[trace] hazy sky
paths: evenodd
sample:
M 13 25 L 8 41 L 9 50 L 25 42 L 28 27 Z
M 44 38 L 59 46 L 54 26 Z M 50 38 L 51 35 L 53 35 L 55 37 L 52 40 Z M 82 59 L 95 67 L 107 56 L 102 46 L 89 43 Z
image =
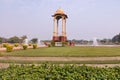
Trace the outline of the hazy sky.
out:
M 62 8 L 68 16 L 67 23 L 67 33 L 68 39 L 92 39 L 95 37 L 100 39 L 105 38 L 111 38 L 115 35 L 119 33 L 120 33 L 120 0 L 0 0 L 0 37 L 6 37 L 8 38 L 14 36 L 19 36 L 27 35 L 29 39 L 34 38 L 38 38 L 42 40 L 48 39 L 52 39 L 53 31 L 53 17 L 51 17 L 56 11 L 58 8 Z M 61 32 L 61 26 L 58 28 L 60 29 L 59 32 Z

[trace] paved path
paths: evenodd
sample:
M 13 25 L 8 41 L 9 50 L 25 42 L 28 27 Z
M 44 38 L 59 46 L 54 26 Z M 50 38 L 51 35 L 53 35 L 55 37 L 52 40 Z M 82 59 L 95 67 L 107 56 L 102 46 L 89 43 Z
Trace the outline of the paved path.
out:
M 120 57 L 10 57 L 4 56 L 6 57 L 0 57 L 0 60 L 9 60 L 24 61 L 107 61 L 116 60 L 120 60 Z M 95 66 L 99 67 L 103 67 L 108 66 L 109 67 L 120 66 L 120 64 L 85 64 L 88 66 L 92 66 L 97 67 Z M 9 63 L 0 63 L 0 68 L 5 68 L 9 67 Z M 81 65 L 83 64 L 78 64 Z
M 24 61 L 107 61 L 116 60 L 120 60 L 120 57 L 10 57 L 6 56 L 4 57 L 0 57 L 0 60 L 11 60 Z

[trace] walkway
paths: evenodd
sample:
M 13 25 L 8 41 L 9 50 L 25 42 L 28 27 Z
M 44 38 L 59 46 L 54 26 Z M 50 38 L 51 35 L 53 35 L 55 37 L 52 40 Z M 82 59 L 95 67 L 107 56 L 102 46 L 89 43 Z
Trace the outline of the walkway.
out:
M 107 61 L 116 60 L 120 60 L 120 57 L 10 57 L 6 56 L 4 57 L 0 57 L 0 60 L 11 60 L 24 61 Z
M 9 57 L 5 56 L 7 57 L 0 57 L 0 60 L 5 60 L 10 61 L 8 60 L 21 61 L 109 61 L 116 60 L 120 61 L 120 57 Z M 120 64 L 85 64 L 88 66 L 92 66 L 97 67 L 95 66 L 102 67 L 108 66 L 109 67 L 120 66 Z M 9 63 L 0 63 L 0 68 L 5 68 L 9 66 Z M 81 63 L 80 65 L 82 65 Z

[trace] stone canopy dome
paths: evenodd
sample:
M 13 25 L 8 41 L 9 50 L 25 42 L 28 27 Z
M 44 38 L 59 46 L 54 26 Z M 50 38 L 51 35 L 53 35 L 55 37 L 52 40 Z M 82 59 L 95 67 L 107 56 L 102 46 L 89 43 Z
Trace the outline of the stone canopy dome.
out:
M 66 17 L 64 18 L 68 18 L 63 9 L 59 8 L 59 10 L 58 8 L 54 15 L 52 15 L 52 17 L 56 17 L 59 21 L 60 17 L 61 19 L 63 15 L 64 16 Z
M 56 12 L 55 14 L 65 14 L 63 9 L 59 8 Z

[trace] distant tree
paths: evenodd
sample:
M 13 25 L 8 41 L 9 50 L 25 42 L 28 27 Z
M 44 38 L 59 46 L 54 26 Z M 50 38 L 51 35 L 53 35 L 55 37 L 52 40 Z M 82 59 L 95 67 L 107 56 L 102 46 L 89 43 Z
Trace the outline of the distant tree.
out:
M 22 40 L 23 38 L 23 40 L 27 38 L 26 34 L 25 36 L 24 34 L 21 38 Z
M 37 43 L 38 39 L 37 38 L 33 38 L 32 40 L 31 38 L 32 43 Z
M 112 42 L 114 43 L 118 43 L 116 44 L 120 43 L 120 34 L 116 35 L 112 38 Z
M 100 44 L 112 44 L 112 39 L 105 39 L 107 38 L 99 40 Z
M 24 36 L 20 37 L 20 43 L 21 43 L 28 37 L 26 35 L 22 35 Z
M 0 43 L 3 43 L 7 42 L 7 39 L 2 37 L 0 37 Z
M 28 36 L 24 35 L 21 37 L 14 36 L 7 39 L 8 38 L 0 37 L 0 43 L 7 43 L 5 42 L 12 43 L 22 43 L 24 39 L 25 40 L 27 37 Z
M 3 42 L 3 38 L 1 36 L 0 38 L 0 43 L 2 43 Z
M 19 43 L 20 42 L 20 38 L 16 36 L 9 38 L 8 41 L 10 43 Z

